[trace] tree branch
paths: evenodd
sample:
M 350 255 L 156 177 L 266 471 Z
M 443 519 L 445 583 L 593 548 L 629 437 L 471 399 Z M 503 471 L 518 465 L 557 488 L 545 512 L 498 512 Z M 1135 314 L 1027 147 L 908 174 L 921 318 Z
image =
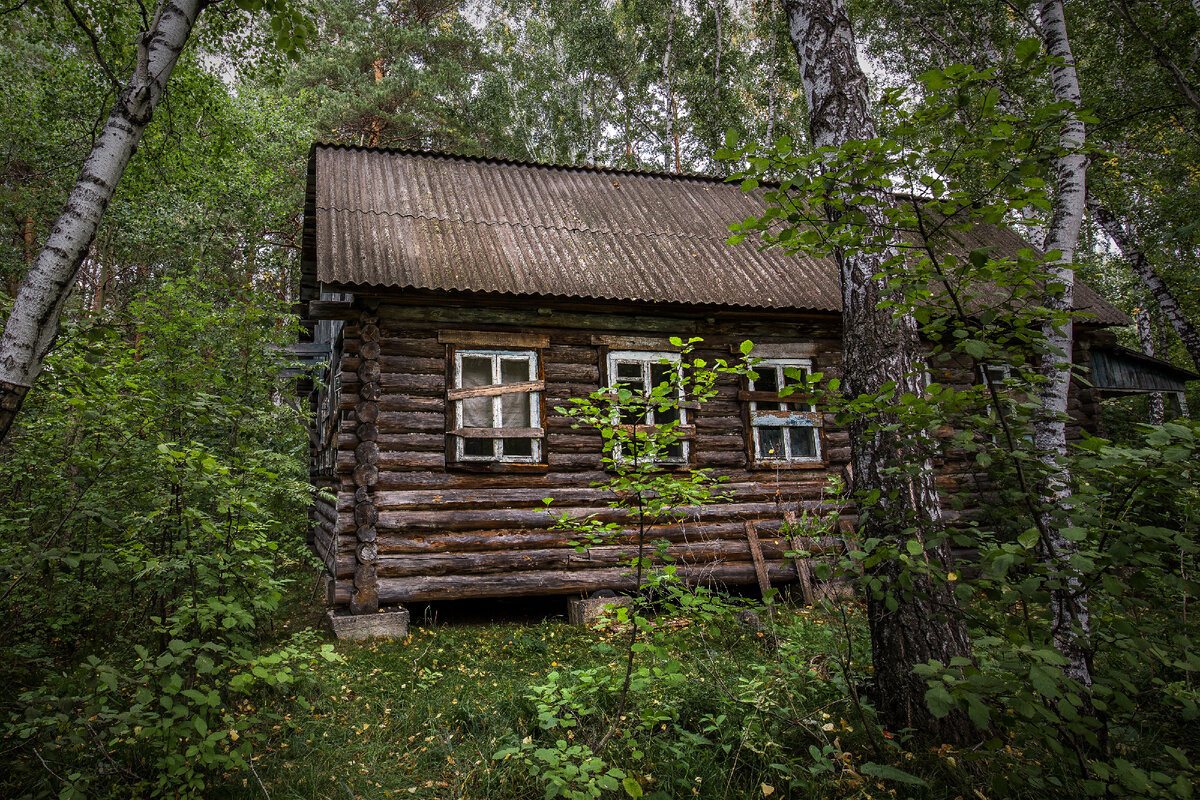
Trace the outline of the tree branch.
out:
M 63 0 L 65 6 L 75 23 L 87 36 L 97 62 L 107 77 L 113 89 L 120 92 L 120 84 L 106 60 L 101 53 L 98 39 L 94 32 L 82 18 L 70 0 Z

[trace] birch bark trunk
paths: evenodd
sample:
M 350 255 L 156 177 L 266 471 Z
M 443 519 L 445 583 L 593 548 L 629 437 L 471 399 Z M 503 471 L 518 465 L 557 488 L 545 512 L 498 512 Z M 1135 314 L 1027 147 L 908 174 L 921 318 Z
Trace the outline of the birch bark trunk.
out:
M 1070 476 L 1066 462 L 1066 425 L 1073 345 L 1073 321 L 1069 318 L 1059 327 L 1047 323 L 1042 330 L 1050 351 L 1043 356 L 1040 370 L 1043 380 L 1039 390 L 1040 407 L 1034 422 L 1034 441 L 1046 476 L 1039 487 L 1041 544 L 1059 587 L 1051 591 L 1054 645 L 1068 661 L 1063 671 L 1088 691 L 1092 683 L 1090 667 L 1090 620 L 1086 588 L 1070 562 L 1078 546 L 1060 533 L 1068 526 L 1071 499 Z M 1081 107 L 1081 96 L 1061 0 L 1041 0 L 1037 16 L 1048 53 L 1061 61 L 1050 70 L 1055 99 L 1074 108 L 1059 137 L 1063 154 L 1055 159 L 1056 191 L 1044 249 L 1061 251 L 1061 256 L 1048 267 L 1049 279 L 1065 288 L 1059 295 L 1048 293 L 1043 304 L 1052 311 L 1068 314 L 1073 310 L 1074 280 L 1073 262 L 1086 201 L 1086 130 L 1076 111 Z
M 1147 309 L 1141 308 L 1136 311 L 1135 318 L 1140 346 L 1145 354 L 1151 356 L 1155 355 L 1155 348 L 1151 316 Z M 1149 397 L 1149 423 L 1155 425 L 1161 425 L 1165 420 L 1165 409 L 1164 396 L 1162 392 L 1150 392 Z
M 0 442 L 5 438 L 58 333 L 61 314 L 75 281 L 78 270 L 92 243 L 105 210 L 165 90 L 167 82 L 205 2 L 201 0 L 163 0 L 149 29 L 140 35 L 134 72 L 119 94 L 102 129 L 53 228 L 20 287 L 0 341 Z
M 1158 274 L 1153 265 L 1143 252 L 1132 244 L 1124 228 L 1112 212 L 1095 197 L 1088 195 L 1087 206 L 1095 220 L 1118 247 L 1156 303 L 1163 314 L 1183 343 L 1196 368 L 1200 370 L 1200 333 L 1183 312 L 1172 291 Z
M 931 714 L 924 699 L 926 683 L 914 673 L 914 666 L 936 659 L 948 665 L 955 657 L 971 658 L 970 641 L 954 595 L 945 584 L 936 584 L 923 574 L 903 575 L 900 561 L 887 558 L 871 572 L 884 586 L 882 597 L 867 597 L 875 680 L 874 699 L 883 724 L 892 729 L 910 727 L 943 741 L 968 742 L 975 730 L 964 714 L 954 712 L 940 720 Z M 818 148 L 876 137 L 865 76 L 858 64 L 857 48 L 843 0 L 784 0 L 789 33 L 797 55 L 807 102 L 812 143 Z M 838 252 L 843 305 L 844 387 L 849 396 L 883 393 L 884 384 L 895 381 L 897 393 L 924 393 L 923 353 L 914 317 L 878 307 L 882 300 L 904 300 L 900 293 L 888 290 L 885 280 L 876 279 L 881 263 L 896 253 L 858 254 Z M 896 415 L 885 415 L 872 423 L 859 417 L 849 424 L 854 487 L 857 492 L 879 490 L 879 504 L 860 510 L 861 538 L 878 537 L 904 551 L 911 538 L 923 543 L 942 529 L 944 522 L 932 465 L 910 442 L 927 438 L 922 432 L 911 438 L 890 427 Z M 894 200 L 882 191 L 874 193 L 878 205 L 856 209 L 868 216 L 867 238 L 886 235 L 887 217 L 878 209 Z M 952 562 L 946 545 L 926 550 L 924 556 L 946 570 Z M 898 467 L 922 459 L 917 476 Z M 911 579 L 911 589 L 900 588 Z
M 769 145 L 774 143 L 774 132 L 776 113 L 777 79 L 777 35 L 775 25 L 778 11 L 777 4 L 778 0 L 771 0 L 770 16 L 771 24 L 771 39 L 770 52 L 771 66 L 768 81 L 768 118 L 766 132 L 766 141 Z
M 663 63 L 663 70 L 666 93 L 668 124 L 667 140 L 665 144 L 665 171 L 671 171 L 672 155 L 674 159 L 674 172 L 681 173 L 681 165 L 679 149 L 679 134 L 677 128 L 677 117 L 674 87 L 674 65 L 672 59 L 674 28 L 676 13 L 674 0 L 671 0 L 668 20 L 666 45 Z

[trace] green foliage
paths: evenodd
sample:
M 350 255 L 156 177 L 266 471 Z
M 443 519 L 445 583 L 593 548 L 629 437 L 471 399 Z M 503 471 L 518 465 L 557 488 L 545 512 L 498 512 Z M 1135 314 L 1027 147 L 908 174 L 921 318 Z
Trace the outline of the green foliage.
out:
M 1072 781 L 1087 794 L 1185 795 L 1195 779 L 1195 767 L 1146 742 L 1187 727 L 1196 708 L 1191 689 L 1197 662 L 1194 624 L 1178 613 L 1199 587 L 1194 582 L 1196 485 L 1193 425 L 1141 428 L 1142 448 L 1084 438 L 1065 466 L 1075 492 L 1070 510 L 1057 509 L 1055 528 L 1043 528 L 1036 486 L 1054 477 L 1032 441 L 1030 422 L 1039 409 L 1037 363 L 1064 356 L 1046 345 L 1042 325 L 1066 319 L 1048 313 L 1040 298 L 1057 290 L 1042 264 L 1058 255 L 1023 250 L 1005 259 L 991 248 L 961 244 L 981 225 L 1021 232 L 1048 209 L 1049 171 L 1065 109 L 1056 103 L 1017 109 L 997 102 L 1008 72 L 954 65 L 922 74 L 923 94 L 915 101 L 888 90 L 881 99 L 890 136 L 814 153 L 796 153 L 786 141 L 769 148 L 729 147 L 721 155 L 748 165 L 731 178 L 753 187 L 768 177 L 780 183 L 766 192 L 766 213 L 731 226 L 733 243 L 757 233 L 766 245 L 817 255 L 869 253 L 886 257 L 879 276 L 904 299 L 884 302 L 897 315 L 912 315 L 929 345 L 928 363 L 911 366 L 929 377 L 923 393 L 900 393 L 894 386 L 877 395 L 824 399 L 821 406 L 872 420 L 871 431 L 897 427 L 919 443 L 926 458 L 963 463 L 986 477 L 947 497 L 960 521 L 945 534 L 967 557 L 949 571 L 927 556 L 942 540 L 896 542 L 867 539 L 843 561 L 842 569 L 890 607 L 925 575 L 935 586 L 949 586 L 969 617 L 974 657 L 919 667 L 928 687 L 924 700 L 937 717 L 959 709 L 977 725 L 999 792 L 1064 791 Z M 1087 687 L 1066 677 L 1066 660 L 1055 648 L 1051 593 L 1086 590 L 1091 613 L 1090 650 L 1095 684 Z M 1028 79 L 1049 67 L 1032 41 L 1018 43 L 1009 69 Z M 1071 779 L 1037 759 L 1025 764 L 1005 756 L 1014 742 L 1075 766 Z M 888 496 L 859 493 L 860 511 L 888 510 Z M 875 571 L 889 561 L 899 569 L 896 584 L 882 583 Z M 1045 557 L 1059 540 L 1073 548 L 1065 564 Z M 876 211 L 888 220 L 881 229 L 871 223 Z
M 288 406 L 272 404 L 282 363 L 277 346 L 291 334 L 263 297 L 213 298 L 191 283 L 167 281 L 114 317 L 70 326 L 7 444 L 0 529 L 8 543 L 1 563 L 7 705 L 18 710 L 5 729 L 29 760 L 48 758 L 60 766 L 40 789 L 90 797 L 117 781 L 157 796 L 204 796 L 211 775 L 244 766 L 272 713 L 246 714 L 252 701 L 293 684 L 313 658 L 335 656 L 309 633 L 298 634 L 263 652 L 286 581 L 284 569 L 302 559 L 300 539 L 309 492 L 302 468 L 302 418 Z

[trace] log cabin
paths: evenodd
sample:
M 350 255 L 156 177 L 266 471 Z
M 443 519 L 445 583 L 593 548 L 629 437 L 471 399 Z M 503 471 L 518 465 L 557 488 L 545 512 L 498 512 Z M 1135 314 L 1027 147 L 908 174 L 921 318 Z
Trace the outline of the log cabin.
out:
M 322 379 L 300 383 L 312 406 L 311 475 L 336 501 L 318 500 L 311 511 L 310 543 L 326 567 L 329 606 L 358 615 L 398 604 L 446 599 L 577 595 L 632 588 L 628 538 L 577 553 L 570 535 L 554 529 L 542 499 L 552 496 L 556 510 L 618 518 L 596 483 L 606 480 L 600 437 L 575 429 L 554 408 L 617 381 L 646 387 L 661 360 L 678 357 L 669 337 L 703 337 L 699 356 L 731 360 L 742 340 L 754 341 L 758 380 L 729 378 L 709 404 L 680 412 L 690 435 L 667 459 L 681 469 L 706 468 L 728 479 L 729 500 L 690 510 L 683 522 L 656 530 L 688 579 L 731 586 L 805 581 L 806 566 L 787 559 L 786 521 L 823 507 L 827 478 L 846 470 L 849 438 L 822 409 L 782 404 L 777 397 L 788 366 L 836 377 L 841 371 L 840 291 L 834 262 L 725 243 L 727 223 L 761 212 L 761 199 L 717 178 L 527 163 L 426 152 L 315 145 L 310 153 L 303 231 L 301 313 L 308 340 L 297 346 L 300 356 L 325 365 Z M 1117 360 L 1180 389 L 1187 373 L 1115 346 L 1108 328 L 1130 322 L 1123 313 L 1080 284 L 1076 306 L 1091 315 L 1078 326 L 1077 363 L 1101 353 L 1109 366 Z M 1096 430 L 1102 386 L 1075 383 L 1070 402 L 1073 430 Z M 985 243 L 1010 254 L 1027 245 L 1013 234 L 994 230 Z M 951 485 L 960 477 L 947 469 L 939 479 Z

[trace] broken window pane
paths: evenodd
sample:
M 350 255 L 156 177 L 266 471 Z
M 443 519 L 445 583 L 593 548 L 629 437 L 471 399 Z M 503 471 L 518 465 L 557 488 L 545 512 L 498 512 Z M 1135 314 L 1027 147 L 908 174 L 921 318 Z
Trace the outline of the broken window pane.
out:
M 681 425 L 687 425 L 687 414 L 678 408 L 678 384 L 674 393 L 659 394 L 659 403 L 637 402 L 641 397 L 647 400 L 654 395 L 655 389 L 664 383 L 670 385 L 679 368 L 677 355 L 673 353 L 623 351 L 609 354 L 609 373 L 614 384 L 619 384 L 633 394 L 635 400 L 619 412 L 618 424 L 627 426 L 642 425 L 662 425 L 677 422 Z M 647 449 L 657 446 L 658 450 L 652 457 L 665 461 L 686 461 L 688 449 L 686 442 L 679 441 L 669 445 L 646 443 Z M 632 453 L 621 454 L 619 446 L 613 453 L 617 460 L 634 457 Z M 667 404 L 659 405 L 664 400 L 669 400 Z M 671 363 L 659 363 L 666 360 Z
M 506 438 L 502 440 L 503 451 L 506 456 L 532 456 L 533 446 L 533 440 L 528 438 L 516 439 Z
M 799 379 L 786 375 L 787 367 L 781 367 L 780 370 L 783 374 L 785 387 L 796 387 L 795 393 L 807 393 L 807 377 L 808 371 L 805 369 L 798 369 Z M 780 405 L 784 410 L 803 411 L 809 411 L 813 410 L 810 404 L 799 402 L 787 402 Z
M 617 382 L 632 393 L 635 399 L 621 412 L 620 425 L 631 425 L 648 424 L 647 416 L 642 405 L 636 399 L 645 395 L 646 391 L 645 382 L 643 378 L 643 363 L 618 362 L 616 366 L 616 374 Z
M 790 455 L 792 459 L 807 459 L 816 457 L 817 453 L 816 440 L 816 429 L 811 427 L 793 427 L 788 429 L 791 449 Z
M 758 457 L 762 459 L 781 460 L 785 457 L 782 433 L 782 429 L 774 427 L 759 427 L 758 432 Z
M 495 457 L 495 440 L 484 438 L 467 438 L 463 440 L 463 454 L 467 456 L 482 457 Z
M 798 414 L 790 417 L 784 415 L 778 416 L 755 413 L 780 411 L 801 412 L 812 412 L 817 409 L 809 402 L 760 400 L 750 402 L 755 459 L 759 461 L 788 463 L 819 461 L 821 457 L 817 428 L 820 424 L 819 417 L 811 423 Z M 794 386 L 797 393 L 806 394 L 810 363 L 796 360 L 773 359 L 754 366 L 758 378 L 750 381 L 750 391 L 776 393 Z

